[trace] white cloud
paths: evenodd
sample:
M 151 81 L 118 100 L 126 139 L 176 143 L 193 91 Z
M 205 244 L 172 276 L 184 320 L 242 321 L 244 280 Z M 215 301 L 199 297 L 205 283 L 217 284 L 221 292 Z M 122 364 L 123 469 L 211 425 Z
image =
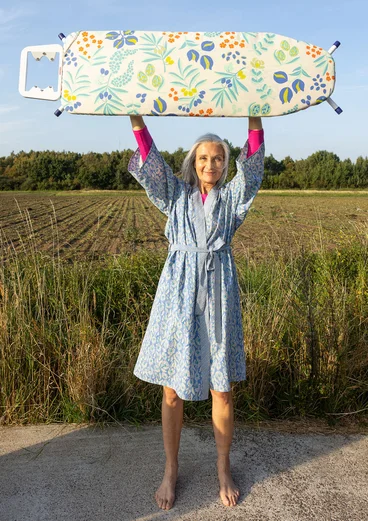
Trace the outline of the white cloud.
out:
M 4 9 L 0 9 L 0 25 L 6 25 L 10 22 L 12 22 L 15 20 L 28 14 L 29 11 L 25 9 L 21 8 L 13 8 L 8 10 Z
M 10 132 L 14 130 L 17 130 L 17 132 L 23 130 L 27 129 L 30 125 L 31 124 L 35 125 L 35 121 L 31 119 L 27 119 L 29 120 L 18 120 L 3 122 L 0 123 L 0 134 L 3 133 Z
M 15 32 L 19 32 L 21 29 L 20 21 L 31 14 L 30 9 L 25 7 L 20 7 L 18 8 L 14 8 L 6 9 L 0 8 L 0 41 L 4 41 L 9 39 L 13 36 Z
M 11 112 L 15 112 L 13 111 L 19 110 L 19 106 L 18 106 L 0 105 L 0 115 Z

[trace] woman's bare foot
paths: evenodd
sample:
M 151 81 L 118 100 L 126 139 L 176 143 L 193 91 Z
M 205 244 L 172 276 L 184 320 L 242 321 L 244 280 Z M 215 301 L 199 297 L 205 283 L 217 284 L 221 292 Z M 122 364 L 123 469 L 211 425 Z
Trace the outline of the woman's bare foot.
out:
M 172 507 L 175 500 L 175 490 L 178 472 L 178 465 L 166 465 L 164 477 L 162 482 L 155 494 L 155 498 L 158 505 L 160 509 L 168 510 Z
M 225 506 L 234 506 L 237 504 L 240 494 L 239 490 L 234 483 L 231 475 L 230 468 L 230 462 L 229 457 L 225 458 L 218 459 L 217 465 L 218 469 L 218 474 L 220 486 L 220 497 L 222 501 Z

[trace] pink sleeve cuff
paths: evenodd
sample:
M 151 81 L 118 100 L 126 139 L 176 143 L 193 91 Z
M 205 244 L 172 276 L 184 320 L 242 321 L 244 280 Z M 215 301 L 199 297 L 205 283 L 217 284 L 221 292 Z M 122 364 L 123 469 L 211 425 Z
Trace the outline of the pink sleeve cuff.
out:
M 151 136 L 146 126 L 142 129 L 138 130 L 133 130 L 140 152 L 143 162 L 146 158 L 150 150 L 153 141 Z
M 248 135 L 248 150 L 247 157 L 249 157 L 256 152 L 264 141 L 264 132 L 263 128 L 258 130 L 249 130 Z

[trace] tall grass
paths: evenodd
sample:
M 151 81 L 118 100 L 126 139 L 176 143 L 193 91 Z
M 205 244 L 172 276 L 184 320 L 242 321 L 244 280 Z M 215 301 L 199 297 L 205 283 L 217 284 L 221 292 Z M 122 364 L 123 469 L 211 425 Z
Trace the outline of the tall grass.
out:
M 132 374 L 145 329 L 165 257 L 164 253 L 136 252 L 94 261 L 64 262 L 58 255 L 56 245 L 53 257 L 42 255 L 34 246 L 31 232 L 21 254 L 13 252 L 0 266 L 0 420 L 2 424 L 44 422 L 95 422 L 127 420 L 135 423 L 160 420 L 161 388 L 141 381 Z M 314 251 L 306 251 L 302 244 L 292 252 L 257 263 L 245 252 L 236 256 L 242 304 L 245 347 L 247 360 L 247 380 L 234 385 L 236 419 L 255 419 L 334 415 L 345 413 L 364 414 L 368 409 L 368 229 L 362 226 L 336 250 L 326 250 L 322 241 Z M 202 420 L 211 418 L 211 402 L 186 402 L 185 419 Z

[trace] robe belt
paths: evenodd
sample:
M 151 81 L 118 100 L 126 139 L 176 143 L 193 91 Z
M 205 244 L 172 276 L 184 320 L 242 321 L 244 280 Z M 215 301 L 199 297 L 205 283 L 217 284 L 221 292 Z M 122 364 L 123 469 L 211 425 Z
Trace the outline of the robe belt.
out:
M 221 286 L 221 265 L 219 257 L 217 254 L 220 251 L 231 250 L 231 246 L 219 238 L 215 241 L 213 245 L 207 248 L 200 248 L 192 246 L 177 244 L 171 244 L 169 250 L 172 251 L 183 251 L 194 252 L 198 254 L 197 270 L 198 282 L 198 287 L 196 299 L 196 306 L 195 315 L 201 315 L 204 313 L 208 291 L 208 284 L 207 271 L 214 271 L 215 279 L 215 338 L 217 343 L 221 343 L 222 339 L 222 325 Z

